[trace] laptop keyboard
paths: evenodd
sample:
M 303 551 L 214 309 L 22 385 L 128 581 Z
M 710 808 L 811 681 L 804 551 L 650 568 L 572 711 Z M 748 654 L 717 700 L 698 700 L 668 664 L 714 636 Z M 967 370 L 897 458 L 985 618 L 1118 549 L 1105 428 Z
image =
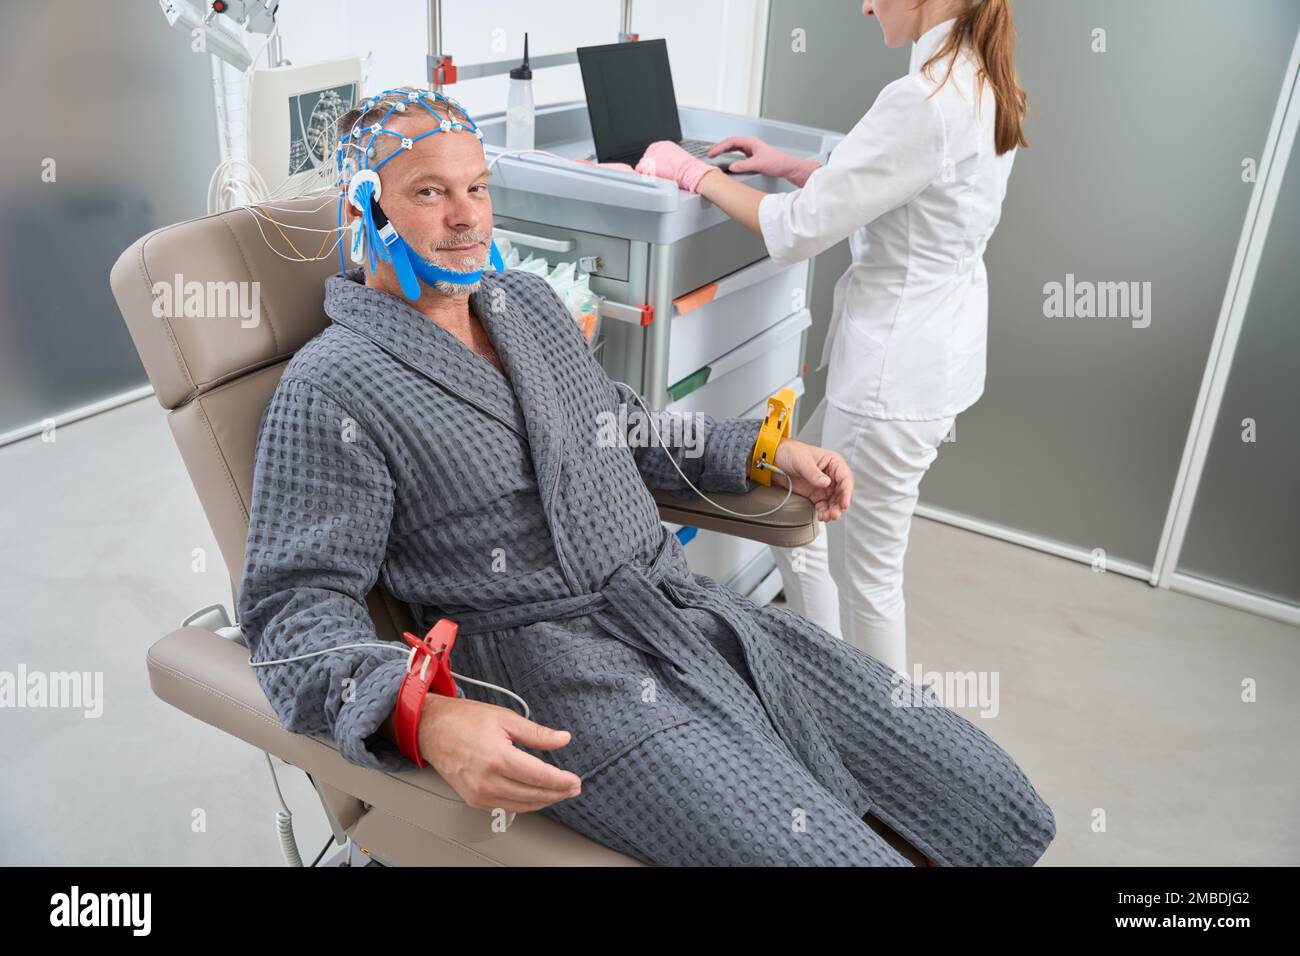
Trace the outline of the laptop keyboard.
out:
M 708 141 L 692 140 L 682 140 L 677 144 L 694 157 L 706 159 L 708 151 L 714 144 Z M 634 166 L 640 161 L 641 153 L 609 161 L 622 162 Z M 593 152 L 585 158 L 590 162 L 596 162 L 597 154 Z
M 697 140 L 680 140 L 679 145 L 692 156 L 699 158 L 706 158 L 708 151 L 714 144 L 709 142 Z

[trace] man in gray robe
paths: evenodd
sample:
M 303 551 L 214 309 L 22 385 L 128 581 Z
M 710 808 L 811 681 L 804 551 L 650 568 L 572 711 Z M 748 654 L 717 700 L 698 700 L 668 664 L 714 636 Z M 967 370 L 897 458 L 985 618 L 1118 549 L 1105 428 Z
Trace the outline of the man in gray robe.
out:
M 630 447 L 601 439 L 601 430 L 627 400 L 595 360 L 571 315 L 544 279 L 522 271 L 484 272 L 477 285 L 429 285 L 415 304 L 405 298 L 390 266 L 328 278 L 324 308 L 333 322 L 290 360 L 261 421 L 239 613 L 254 661 L 280 660 L 342 645 L 377 641 L 364 599 L 376 582 L 409 606 L 422 634 L 444 616 L 460 625 L 452 662 L 460 696 L 427 698 L 420 730 L 421 753 L 473 807 L 539 811 L 612 848 L 655 864 L 749 864 L 908 865 L 918 852 L 933 865 L 1031 865 L 1055 836 L 1055 817 L 1013 759 L 982 731 L 885 665 L 785 608 L 762 607 L 690 570 L 677 538 L 663 526 L 648 487 L 687 490 L 668 456 L 703 490 L 744 491 L 759 421 L 695 418 L 698 456 L 685 447 Z M 257 668 L 258 679 L 286 728 L 331 739 L 348 761 L 386 771 L 412 768 L 392 741 L 391 717 L 407 660 L 405 644 L 392 651 L 363 646 Z M 407 241 L 445 269 L 482 269 L 493 219 L 482 147 L 469 133 L 449 132 L 422 139 L 382 170 L 382 210 Z M 851 479 L 837 454 L 785 441 L 777 459 L 830 521 L 847 505 Z M 531 720 L 499 692 L 463 678 L 505 687 L 528 702 Z M 431 117 L 400 116 L 407 137 L 432 127 Z

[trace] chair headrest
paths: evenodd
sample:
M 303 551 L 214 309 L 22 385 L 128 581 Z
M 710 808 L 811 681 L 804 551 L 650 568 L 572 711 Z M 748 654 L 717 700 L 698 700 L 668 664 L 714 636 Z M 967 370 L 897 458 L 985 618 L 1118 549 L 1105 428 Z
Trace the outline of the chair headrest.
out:
M 329 323 L 323 309 L 325 279 L 341 269 L 334 234 L 289 227 L 331 230 L 337 226 L 338 198 L 329 195 L 239 208 L 157 229 L 140 238 L 121 254 L 110 274 L 111 287 L 159 402 L 170 410 L 229 380 L 259 368 L 285 360 Z M 300 261 L 298 253 L 318 261 Z

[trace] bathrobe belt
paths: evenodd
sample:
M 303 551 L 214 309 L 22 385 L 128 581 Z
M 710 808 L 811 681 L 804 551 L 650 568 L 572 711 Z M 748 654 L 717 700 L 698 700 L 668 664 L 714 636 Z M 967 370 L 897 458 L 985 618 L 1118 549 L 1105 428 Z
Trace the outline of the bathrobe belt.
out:
M 668 601 L 658 587 L 666 580 L 688 576 L 689 572 L 675 535 L 666 529 L 659 548 L 648 568 L 631 562 L 623 564 L 612 574 L 603 588 L 589 593 L 533 602 L 489 610 L 447 615 L 458 624 L 458 635 L 468 635 L 516 628 L 536 623 L 590 615 L 603 616 L 599 612 L 610 609 L 627 611 L 618 618 L 630 626 L 631 633 L 621 627 L 617 636 L 644 651 L 680 666 L 681 662 L 664 643 L 660 635 L 663 623 L 660 615 L 646 613 L 653 607 L 671 614 L 672 606 L 662 607 Z M 659 622 L 658 628 L 645 626 L 652 617 Z
M 692 662 L 680 659 L 687 644 L 678 636 L 683 624 L 665 590 L 681 605 L 705 609 L 720 616 L 740 642 L 758 695 L 769 718 L 774 734 L 826 789 L 860 815 L 871 809 L 876 802 L 846 767 L 819 714 L 795 682 L 780 656 L 787 651 L 758 627 L 756 622 L 728 602 L 689 598 L 673 587 L 674 582 L 689 583 L 691 574 L 676 536 L 666 529 L 660 547 L 648 568 L 629 562 L 617 568 L 600 591 L 483 611 L 447 615 L 458 624 L 459 636 L 507 630 L 532 624 L 590 615 L 611 625 L 606 628 L 613 636 L 688 672 Z

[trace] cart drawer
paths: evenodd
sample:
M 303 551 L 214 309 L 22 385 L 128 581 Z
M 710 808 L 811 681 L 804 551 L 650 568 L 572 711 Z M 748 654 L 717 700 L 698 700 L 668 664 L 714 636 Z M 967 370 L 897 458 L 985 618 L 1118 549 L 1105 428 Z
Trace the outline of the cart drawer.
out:
M 496 216 L 493 230 L 504 235 L 519 249 L 521 256 L 532 254 L 545 258 L 552 268 L 561 262 L 574 262 L 582 258 L 588 259 L 594 267 L 590 271 L 593 276 L 625 282 L 629 280 L 630 244 L 626 239 L 535 222 Z
M 674 300 L 669 349 L 668 382 L 674 383 L 713 361 L 806 305 L 808 261 L 789 266 L 779 266 L 770 259 L 764 259 Z
M 772 326 L 668 390 L 673 399 L 666 408 L 679 412 L 699 412 L 720 418 L 740 416 L 801 373 L 802 334 L 811 324 L 811 314 L 805 309 Z

